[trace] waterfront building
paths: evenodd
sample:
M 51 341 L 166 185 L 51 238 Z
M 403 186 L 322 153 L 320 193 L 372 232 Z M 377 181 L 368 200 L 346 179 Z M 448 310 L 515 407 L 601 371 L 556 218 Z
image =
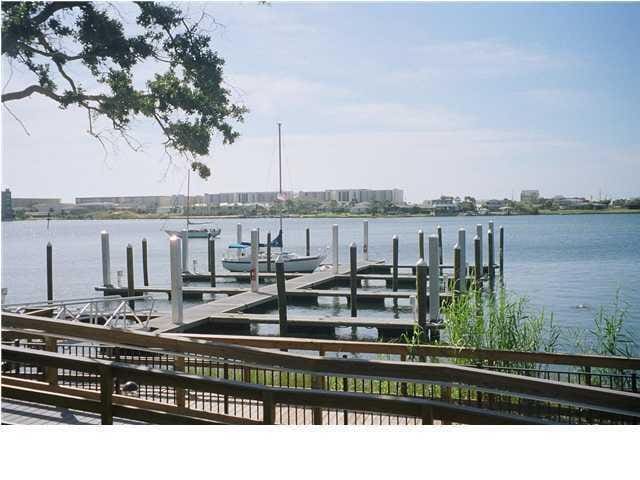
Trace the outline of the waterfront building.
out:
M 1 203 L 1 207 L 2 211 L 1 216 L 2 221 L 14 220 L 14 213 L 12 203 L 11 191 L 8 188 L 2 191 Z
M 520 201 L 523 203 L 535 204 L 540 198 L 540 195 L 538 190 L 521 190 Z

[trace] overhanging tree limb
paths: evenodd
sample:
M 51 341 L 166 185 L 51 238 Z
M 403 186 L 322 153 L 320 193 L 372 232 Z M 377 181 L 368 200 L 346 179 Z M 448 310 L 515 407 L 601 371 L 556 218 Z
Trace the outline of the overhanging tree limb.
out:
M 105 117 L 130 147 L 134 148 L 128 132 L 131 120 L 136 116 L 148 117 L 157 123 L 164 138 L 164 146 L 190 157 L 193 168 L 206 178 L 210 172 L 201 158 L 209 155 L 212 139 L 219 135 L 223 143 L 232 143 L 239 136 L 233 125 L 242 121 L 247 110 L 244 106 L 232 103 L 229 92 L 223 86 L 223 59 L 211 48 L 211 38 L 200 30 L 200 23 L 204 15 L 192 23 L 177 8 L 152 2 L 135 2 L 139 12 L 134 20 L 144 33 L 133 35 L 124 30 L 121 12 L 114 17 L 104 5 L 87 2 L 3 2 L 2 7 L 2 53 L 27 67 L 34 77 L 33 83 L 20 89 L 2 94 L 2 103 L 23 100 L 36 93 L 55 101 L 62 109 L 73 105 L 86 109 L 90 120 L 89 133 L 103 142 L 94 128 L 94 120 Z M 133 67 L 144 62 L 153 62 L 165 69 L 147 80 L 142 88 L 134 80 Z M 85 68 L 88 73 L 83 76 L 77 75 L 77 67 L 66 69 L 69 62 Z M 87 85 L 87 78 L 91 79 L 95 85 Z M 57 84 L 62 79 L 63 89 Z

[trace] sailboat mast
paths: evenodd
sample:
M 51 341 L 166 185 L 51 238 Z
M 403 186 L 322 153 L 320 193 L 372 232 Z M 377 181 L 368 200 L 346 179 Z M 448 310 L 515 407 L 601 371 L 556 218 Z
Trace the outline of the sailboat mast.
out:
M 281 122 L 278 122 L 278 147 L 279 169 L 279 197 L 281 202 L 285 202 L 282 193 L 282 167 L 281 144 Z M 283 211 L 284 203 L 281 203 L 280 210 L 280 216 L 279 220 L 281 240 L 281 245 L 280 250 L 282 254 L 283 246 L 282 236 L 283 226 Z

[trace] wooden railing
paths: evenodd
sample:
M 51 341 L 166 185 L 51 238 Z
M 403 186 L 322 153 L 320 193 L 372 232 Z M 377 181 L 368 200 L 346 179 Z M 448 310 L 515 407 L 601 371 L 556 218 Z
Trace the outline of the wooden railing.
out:
M 41 382 L 7 378 L 2 379 L 3 397 L 53 405 L 89 412 L 100 413 L 102 424 L 112 424 L 115 417 L 158 423 L 239 423 L 229 416 L 219 415 L 207 418 L 191 416 L 190 411 L 184 408 L 169 409 L 155 402 L 132 402 L 130 398 L 113 394 L 113 379 L 117 377 L 121 381 L 132 381 L 154 385 L 170 386 L 179 389 L 189 389 L 259 401 L 262 405 L 262 423 L 273 424 L 275 419 L 275 404 L 287 404 L 345 410 L 361 410 L 421 418 L 423 424 L 432 423 L 434 418 L 458 423 L 523 424 L 544 424 L 540 420 L 422 399 L 364 395 L 347 392 L 334 392 L 267 387 L 205 377 L 184 373 L 153 369 L 116 362 L 78 357 L 17 347 L 3 346 L 2 350 L 3 360 L 51 368 L 62 368 L 93 374 L 99 377 L 100 389 L 99 394 L 78 389 L 51 386 Z
M 634 423 L 640 415 L 640 398 L 637 394 L 502 373 L 463 366 L 444 364 L 314 357 L 228 344 L 219 339 L 213 342 L 200 339 L 157 335 L 150 333 L 125 331 L 75 323 L 56 321 L 26 315 L 6 314 L 2 317 L 3 327 L 21 332 L 25 335 L 65 338 L 95 342 L 105 345 L 146 350 L 153 354 L 160 351 L 182 361 L 182 369 L 194 361 L 193 356 L 210 358 L 212 363 L 235 362 L 248 372 L 240 382 L 143 367 L 119 362 L 91 359 L 85 359 L 92 373 L 102 379 L 102 374 L 95 365 L 109 366 L 111 376 L 116 376 L 120 382 L 130 379 L 146 384 L 175 388 L 176 392 L 191 390 L 247 399 L 261 405 L 266 402 L 322 408 L 369 411 L 381 408 L 383 413 L 424 418 L 424 408 L 431 408 L 434 417 L 446 422 L 480 421 L 484 423 L 538 423 L 546 419 L 487 410 L 483 398 L 506 398 L 510 403 L 560 406 L 564 409 L 589 410 L 589 419 L 615 418 L 624 423 Z M 397 395 L 327 391 L 319 390 L 324 385 L 343 379 L 363 379 L 397 385 Z M 21 361 L 49 368 L 76 368 L 57 365 L 59 353 L 29 351 L 23 348 L 5 347 L 10 355 L 22 354 Z M 288 379 L 285 386 L 274 386 L 273 372 L 277 370 L 310 376 L 314 389 L 291 388 Z M 259 339 L 263 348 L 298 348 L 311 341 L 295 339 Z M 637 368 L 637 359 L 593 357 L 597 365 L 621 368 Z M 407 397 L 408 385 L 419 395 L 426 397 L 426 385 L 437 386 L 437 400 Z M 430 356 L 446 356 L 454 351 L 446 347 L 420 347 L 418 352 Z M 457 393 L 460 400 L 463 390 L 478 408 L 450 403 Z M 342 348 L 337 344 L 346 343 L 353 350 L 358 342 L 323 342 L 321 351 Z M 261 371 L 264 380 L 271 371 L 271 385 L 257 385 L 251 379 L 258 379 Z M 572 362 L 583 362 L 587 356 L 573 356 Z M 517 355 L 522 352 L 493 352 L 493 354 Z M 540 354 L 552 363 L 556 357 Z M 407 347 L 391 343 L 394 349 Z M 559 414 L 555 422 L 563 422 L 563 417 Z M 225 421 L 224 416 L 208 420 Z M 368 348 L 374 349 L 377 344 L 369 344 Z

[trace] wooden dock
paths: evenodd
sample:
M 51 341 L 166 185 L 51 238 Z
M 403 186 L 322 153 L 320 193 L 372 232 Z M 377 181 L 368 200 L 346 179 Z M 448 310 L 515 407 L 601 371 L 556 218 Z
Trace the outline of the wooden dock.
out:
M 261 288 L 258 292 L 249 291 L 185 309 L 183 316 L 183 322 L 180 326 L 173 323 L 170 315 L 160 316 L 150 321 L 149 327 L 159 332 L 184 331 L 194 324 L 202 325 L 209 319 L 221 314 L 244 312 L 249 309 L 270 303 L 276 303 L 277 289 L 275 283 Z M 298 290 L 310 289 L 331 283 L 336 275 L 333 270 L 322 270 L 310 274 L 300 275 L 286 281 L 286 288 L 288 293 Z M 360 261 L 357 267 L 358 272 L 378 262 Z M 349 267 L 345 265 L 340 267 L 336 274 L 349 274 Z M 235 322 L 249 324 L 236 317 Z M 227 320 L 232 322 L 235 320 Z

